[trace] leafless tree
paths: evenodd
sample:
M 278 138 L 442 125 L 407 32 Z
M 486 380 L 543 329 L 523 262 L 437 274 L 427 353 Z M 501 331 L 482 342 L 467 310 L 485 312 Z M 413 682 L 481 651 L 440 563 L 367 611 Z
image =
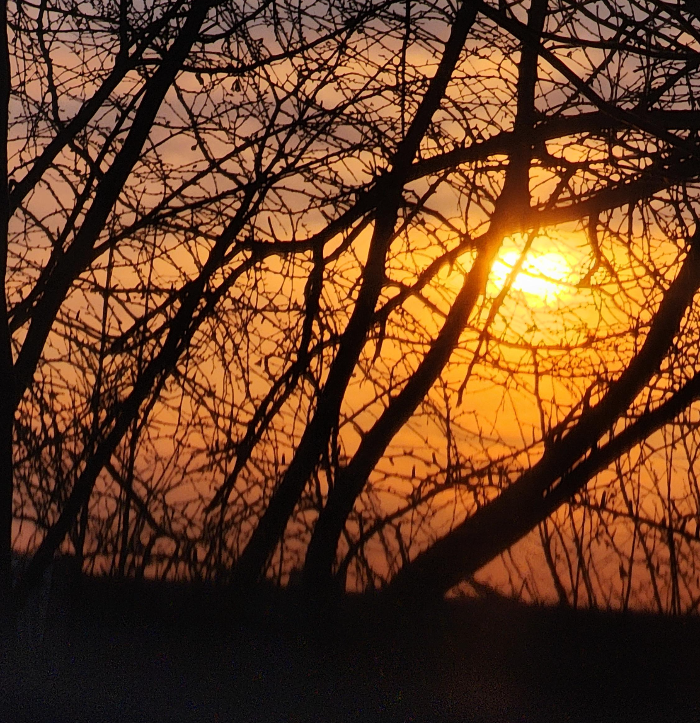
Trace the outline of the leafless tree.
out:
M 698 163 L 696 94 L 700 22 L 695 4 L 633 3 L 311 0 L 108 3 L 39 0 L 2 6 L 8 21 L 2 43 L 2 253 L 5 287 L 2 327 L 1 569 L 4 609 L 19 605 L 60 548 L 75 554 L 81 567 L 113 574 L 199 577 L 227 582 L 240 592 L 266 576 L 284 584 L 295 569 L 315 595 L 341 587 L 387 587 L 391 594 L 441 596 L 499 558 L 513 584 L 534 586 L 538 573 L 566 604 L 653 604 L 670 611 L 692 608 L 700 597 L 695 568 L 700 500 L 694 473 L 698 368 L 695 297 L 700 281 L 696 222 Z M 22 579 L 12 586 L 9 554 L 13 545 L 34 553 Z M 542 563 L 537 574 L 517 563 L 521 545 L 536 546 Z

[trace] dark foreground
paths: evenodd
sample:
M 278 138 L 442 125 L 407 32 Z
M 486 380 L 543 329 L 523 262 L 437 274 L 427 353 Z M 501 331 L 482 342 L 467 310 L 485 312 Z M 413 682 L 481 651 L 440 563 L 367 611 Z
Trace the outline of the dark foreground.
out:
M 700 619 L 664 619 L 641 615 L 615 615 L 523 606 L 500 599 L 456 602 L 414 612 L 361 599 L 345 599 L 331 615 L 317 616 L 293 593 L 261 593 L 246 612 L 233 616 L 226 598 L 211 591 L 159 586 L 121 587 L 100 580 L 84 580 L 71 610 L 51 615 L 42 645 L 9 664 L 6 658 L 0 679 L 0 720 L 43 723 L 201 721 L 216 723 L 255 721 L 431 722 L 464 721 L 502 722 L 700 721 Z

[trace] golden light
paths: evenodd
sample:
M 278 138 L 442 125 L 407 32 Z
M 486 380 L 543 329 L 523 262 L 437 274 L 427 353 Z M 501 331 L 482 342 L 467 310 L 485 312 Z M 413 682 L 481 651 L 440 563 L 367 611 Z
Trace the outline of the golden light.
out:
M 531 303 L 552 305 L 569 285 L 572 272 L 571 263 L 562 253 L 555 251 L 541 253 L 530 252 L 525 258 L 511 285 L 511 290 L 518 291 L 526 295 Z M 520 251 L 510 249 L 501 251 L 493 265 L 489 282 L 492 292 L 498 293 L 504 287 L 520 260 Z

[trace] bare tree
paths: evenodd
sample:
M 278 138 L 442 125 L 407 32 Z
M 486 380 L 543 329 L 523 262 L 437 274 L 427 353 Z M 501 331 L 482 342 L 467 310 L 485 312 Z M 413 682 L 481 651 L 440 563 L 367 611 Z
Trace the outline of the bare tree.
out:
M 692 6 L 534 1 L 523 3 L 313 1 L 82 4 L 43 0 L 7 6 L 3 58 L 4 263 L 2 457 L 2 574 L 5 608 L 20 604 L 60 548 L 75 553 L 82 567 L 118 575 L 186 576 L 227 581 L 240 591 L 266 576 L 284 583 L 295 568 L 316 595 L 338 587 L 388 587 L 397 595 L 443 595 L 529 535 L 560 601 L 628 604 L 641 569 L 659 608 L 677 611 L 693 605 L 698 504 L 693 473 L 697 360 L 694 299 L 700 282 L 696 222 L 699 18 Z M 9 554 L 13 545 L 34 553 L 13 591 Z M 503 561 L 513 578 L 528 581 L 512 555 Z

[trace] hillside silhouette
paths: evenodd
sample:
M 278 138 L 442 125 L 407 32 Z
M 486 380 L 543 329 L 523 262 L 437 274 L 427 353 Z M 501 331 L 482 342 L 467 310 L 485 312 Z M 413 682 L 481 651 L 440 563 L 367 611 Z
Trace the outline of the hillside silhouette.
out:
M 148 581 L 119 583 L 105 578 L 84 578 L 73 587 L 66 603 L 50 614 L 42 642 L 3 673 L 2 720 L 43 722 L 116 721 L 421 721 L 692 721 L 700 718 L 700 668 L 696 665 L 700 633 L 700 620 L 694 617 L 667 617 L 638 613 L 613 613 L 527 605 L 493 594 L 476 599 L 458 599 L 410 609 L 377 595 L 345 596 L 321 615 L 300 590 L 259 588 L 233 612 L 229 589 Z

